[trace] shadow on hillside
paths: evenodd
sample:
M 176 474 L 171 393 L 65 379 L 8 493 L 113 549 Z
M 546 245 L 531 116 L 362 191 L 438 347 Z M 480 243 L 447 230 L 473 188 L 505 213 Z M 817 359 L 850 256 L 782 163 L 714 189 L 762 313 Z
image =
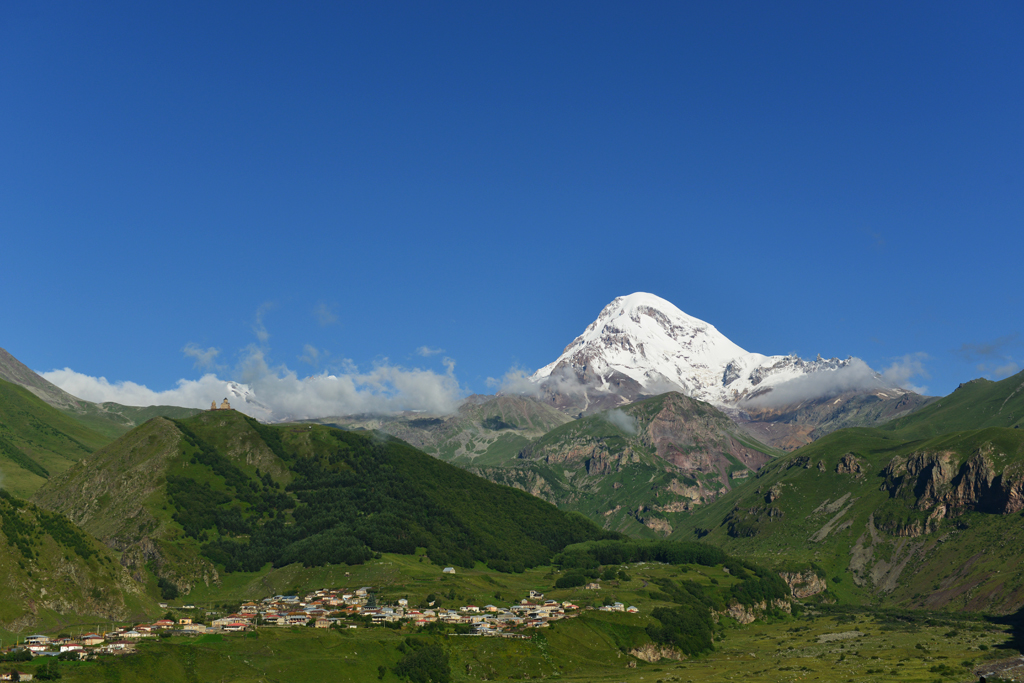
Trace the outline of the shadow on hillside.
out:
M 998 649 L 1008 650 L 1007 655 L 1020 653 L 1024 653 L 1024 606 L 1021 609 L 1011 614 L 1000 616 L 991 616 L 986 618 L 990 623 L 997 624 L 1005 627 L 1010 639 L 1005 643 L 995 646 Z M 1008 652 L 1012 650 L 1016 652 Z

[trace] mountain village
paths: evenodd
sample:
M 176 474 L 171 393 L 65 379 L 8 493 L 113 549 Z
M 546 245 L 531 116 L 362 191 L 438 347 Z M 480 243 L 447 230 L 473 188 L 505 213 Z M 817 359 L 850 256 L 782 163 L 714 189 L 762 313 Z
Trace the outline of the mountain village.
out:
M 164 618 L 155 622 L 72 636 L 31 635 L 2 651 L 9 655 L 25 650 L 33 657 L 54 657 L 86 659 L 101 655 L 124 655 L 134 653 L 138 644 L 148 638 L 247 632 L 262 628 L 303 627 L 356 629 L 362 627 L 427 627 L 434 623 L 463 627 L 455 630 L 458 635 L 529 639 L 526 629 L 547 628 L 552 622 L 578 616 L 582 609 L 569 601 L 544 600 L 544 594 L 531 590 L 529 596 L 508 607 L 465 605 L 454 608 L 434 607 L 436 600 L 419 607 L 412 606 L 403 598 L 386 605 L 377 605 L 373 587 L 366 586 L 354 590 L 322 589 L 304 595 L 277 595 L 240 605 L 237 612 L 218 617 L 217 612 L 205 611 L 204 617 Z M 608 605 L 582 608 L 590 610 L 637 613 L 639 608 L 615 602 Z M 182 613 L 198 613 L 199 609 L 190 603 L 177 606 L 161 603 L 160 607 Z M 601 588 L 598 583 L 590 583 L 585 588 L 595 590 Z M 31 674 L 22 674 L 21 681 L 31 680 Z M 453 567 L 443 569 L 447 573 L 455 573 Z

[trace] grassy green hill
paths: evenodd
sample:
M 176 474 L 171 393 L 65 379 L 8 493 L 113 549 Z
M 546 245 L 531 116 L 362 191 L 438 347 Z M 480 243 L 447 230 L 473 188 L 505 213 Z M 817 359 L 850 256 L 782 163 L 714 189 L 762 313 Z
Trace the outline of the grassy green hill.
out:
M 1024 568 L 1020 563 L 1024 531 L 1019 519 L 1024 509 L 1024 430 L 1019 429 L 1024 374 L 999 382 L 975 381 L 914 414 L 877 429 L 842 429 L 775 461 L 759 472 L 754 483 L 697 511 L 676 534 L 683 538 L 701 537 L 732 552 L 782 567 L 788 565 L 815 566 L 828 579 L 830 592 L 840 600 L 928 608 L 1011 611 L 1024 605 Z
M 193 416 L 203 411 L 199 409 L 170 406 L 126 406 L 112 402 L 96 403 L 81 401 L 77 407 L 64 410 L 65 414 L 106 437 L 108 443 L 154 417 L 165 417 L 171 419 L 182 419 Z
M 109 439 L 50 406 L 22 387 L 0 380 L 0 486 L 18 496 L 27 497 L 36 491 L 49 477 L 59 474 L 76 462 L 107 443 Z
M 143 617 L 157 606 L 146 592 L 147 584 L 136 582 L 118 562 L 114 553 L 78 528 L 64 516 L 43 510 L 0 489 L 0 621 L 0 633 L 22 631 L 56 629 L 82 619 L 122 620 Z
M 997 382 L 984 379 L 978 379 L 962 384 L 951 394 L 909 415 L 895 420 L 883 426 L 884 430 L 894 432 L 905 438 L 925 438 L 948 432 L 993 427 L 1024 428 L 1024 372 Z
M 123 562 L 137 571 L 147 567 L 185 593 L 198 584 L 218 583 L 223 572 L 254 571 L 267 565 L 345 563 L 356 564 L 379 552 L 414 553 L 417 547 L 425 548 L 432 563 L 471 566 L 480 561 L 502 569 L 517 569 L 544 564 L 567 544 L 608 535 L 581 516 L 568 514 L 526 493 L 493 484 L 384 435 L 349 432 L 318 425 L 265 426 L 235 411 L 215 411 L 178 421 L 154 418 L 48 483 L 35 497 L 41 506 L 64 512 L 91 533 L 123 551 Z

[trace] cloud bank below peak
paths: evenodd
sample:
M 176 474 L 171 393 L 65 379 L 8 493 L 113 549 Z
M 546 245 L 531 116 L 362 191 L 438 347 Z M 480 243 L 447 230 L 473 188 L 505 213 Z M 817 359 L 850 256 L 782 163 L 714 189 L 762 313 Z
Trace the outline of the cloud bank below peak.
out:
M 197 380 L 179 379 L 173 389 L 155 390 L 131 381 L 110 381 L 104 377 L 94 377 L 66 368 L 38 374 L 74 396 L 97 403 L 110 402 L 133 406 L 168 405 L 204 409 L 226 397 L 236 409 L 266 422 L 365 413 L 390 413 L 408 410 L 420 410 L 434 414 L 450 414 L 456 411 L 465 394 L 454 374 L 454 362 L 446 359 L 446 372 L 440 373 L 425 369 L 404 367 L 383 361 L 364 373 L 348 363 L 345 372 L 335 374 L 323 373 L 300 378 L 296 372 L 284 366 L 270 367 L 262 350 L 253 348 L 240 367 L 239 375 L 242 385 L 209 372 Z
M 745 405 L 757 408 L 770 408 L 797 404 L 803 401 L 827 398 L 850 392 L 878 391 L 894 388 L 900 388 L 924 395 L 928 387 L 914 384 L 911 380 L 918 377 L 926 379 L 930 377 L 923 364 L 929 357 L 923 353 L 914 353 L 897 359 L 881 372 L 875 371 L 861 358 L 852 358 L 845 366 L 832 370 L 819 370 L 776 385 L 770 391 L 746 400 Z

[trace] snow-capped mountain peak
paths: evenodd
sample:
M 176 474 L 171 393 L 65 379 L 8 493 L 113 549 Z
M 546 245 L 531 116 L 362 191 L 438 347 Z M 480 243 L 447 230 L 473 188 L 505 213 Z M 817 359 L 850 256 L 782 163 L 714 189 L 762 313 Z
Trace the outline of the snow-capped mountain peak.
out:
M 745 399 L 765 395 L 779 385 L 810 375 L 824 372 L 856 369 L 859 383 L 865 374 L 871 374 L 881 388 L 886 386 L 879 376 L 857 359 L 820 359 L 806 361 L 794 356 L 769 356 L 748 352 L 734 343 L 710 324 L 685 313 L 671 303 L 653 294 L 639 292 L 617 298 L 605 307 L 594 322 L 566 348 L 558 359 L 537 371 L 531 378 L 542 386 L 556 384 L 564 388 L 567 381 L 586 388 L 587 393 L 604 392 L 621 394 L 623 399 L 631 400 L 639 393 L 650 394 L 676 390 L 719 406 L 733 406 Z M 808 388 L 816 391 L 836 378 L 831 375 L 817 375 L 823 380 Z

